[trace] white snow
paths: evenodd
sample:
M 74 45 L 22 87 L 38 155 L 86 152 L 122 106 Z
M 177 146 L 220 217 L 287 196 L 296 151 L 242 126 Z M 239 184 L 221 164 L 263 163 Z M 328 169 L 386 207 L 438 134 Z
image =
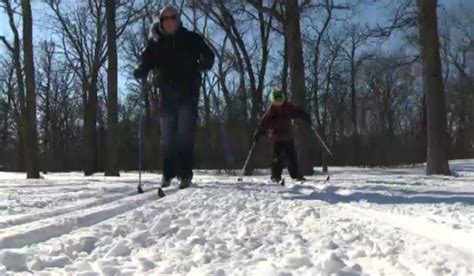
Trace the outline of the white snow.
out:
M 23 250 L 14 249 L 12 250 L 3 250 L 0 254 L 0 263 L 4 265 L 7 270 L 16 271 L 22 271 L 27 270 L 27 253 Z
M 331 179 L 326 183 L 326 175 L 316 175 L 303 184 L 288 180 L 286 187 L 270 184 L 268 172 L 260 172 L 258 176 L 246 177 L 240 183 L 235 176 L 217 175 L 210 172 L 198 172 L 195 178 L 196 186 L 179 192 L 175 187 L 166 189 L 167 197 L 158 200 L 153 186 L 160 177 L 154 174 L 144 174 L 146 194 L 136 195 L 137 173 L 123 173 L 120 178 L 107 178 L 100 176 L 85 177 L 78 173 L 47 174 L 41 180 L 25 180 L 23 174 L 0 172 L 0 275 L 259 275 L 331 275 L 344 276 L 369 275 L 474 275 L 474 160 L 459 160 L 450 162 L 456 176 L 425 176 L 423 165 L 386 169 L 330 168 Z
M 157 235 L 160 235 L 165 233 L 169 230 L 172 220 L 171 216 L 170 215 L 165 213 L 166 214 L 162 214 L 157 221 L 153 226 L 151 230 L 151 232 Z

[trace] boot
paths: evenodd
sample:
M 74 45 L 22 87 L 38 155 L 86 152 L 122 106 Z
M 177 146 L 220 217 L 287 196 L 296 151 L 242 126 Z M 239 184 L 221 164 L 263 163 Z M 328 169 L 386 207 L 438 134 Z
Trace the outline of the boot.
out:
M 281 181 L 281 177 L 278 177 L 272 176 L 271 179 L 272 182 L 277 183 Z
M 191 179 L 187 178 L 181 178 L 180 180 L 179 189 L 184 189 L 190 187 L 192 183 Z
M 296 181 L 300 181 L 303 182 L 308 180 L 303 176 L 299 176 L 295 178 Z

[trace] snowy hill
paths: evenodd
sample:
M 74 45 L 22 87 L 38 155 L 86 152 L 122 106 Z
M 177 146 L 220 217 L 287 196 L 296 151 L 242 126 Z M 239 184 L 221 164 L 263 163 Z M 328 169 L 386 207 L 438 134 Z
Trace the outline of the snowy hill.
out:
M 114 275 L 379 275 L 472 275 L 474 268 L 474 159 L 450 162 L 458 177 L 424 176 L 423 167 L 383 169 L 330 168 L 331 179 L 326 182 L 326 175 L 315 176 L 303 184 L 288 180 L 285 187 L 271 184 L 266 175 L 245 178 L 243 182 L 237 182 L 236 176 L 217 176 L 201 172 L 195 177 L 196 187 L 180 191 L 168 187 L 166 198 L 158 199 L 153 188 L 160 176 L 152 174 L 144 174 L 146 194 L 136 195 L 137 173 L 123 173 L 121 178 L 84 177 L 79 173 L 48 174 L 42 180 L 25 180 L 23 174 L 0 173 L 0 275 Z

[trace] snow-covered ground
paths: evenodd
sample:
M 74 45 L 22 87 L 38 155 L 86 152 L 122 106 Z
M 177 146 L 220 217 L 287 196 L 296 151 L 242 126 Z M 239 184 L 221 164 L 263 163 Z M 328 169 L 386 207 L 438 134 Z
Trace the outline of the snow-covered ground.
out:
M 474 160 L 452 161 L 451 166 L 457 177 L 424 176 L 423 166 L 389 169 L 330 168 L 331 178 L 327 183 L 325 174 L 312 177 L 304 185 L 287 179 L 287 185 L 282 187 L 269 183 L 268 174 L 245 178 L 243 182 L 237 182 L 237 177 L 199 173 L 195 177 L 196 187 L 179 191 L 168 187 L 166 197 L 158 199 L 153 188 L 160 176 L 145 173 L 146 194 L 136 195 L 137 173 L 123 173 L 120 178 L 84 177 L 79 173 L 48 174 L 42 180 L 25 180 L 23 174 L 0 173 L 0 275 L 264 275 L 474 275 Z

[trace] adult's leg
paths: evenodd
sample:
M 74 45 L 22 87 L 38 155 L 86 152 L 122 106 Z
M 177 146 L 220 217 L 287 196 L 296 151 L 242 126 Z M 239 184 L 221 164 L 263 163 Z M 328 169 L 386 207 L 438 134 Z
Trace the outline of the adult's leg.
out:
M 191 180 L 193 176 L 194 156 L 195 133 L 198 116 L 197 104 L 198 105 L 197 100 L 189 99 L 179 104 L 177 118 L 178 118 L 177 137 L 177 143 L 178 169 L 179 177 L 185 180 Z
M 301 177 L 299 173 L 298 166 L 297 155 L 294 142 L 292 141 L 291 141 L 284 144 L 284 150 L 287 163 L 288 169 L 290 175 L 293 179 L 297 179 Z
M 164 100 L 161 106 L 161 131 L 162 139 L 161 143 L 162 149 L 163 171 L 163 175 L 164 179 L 169 181 L 176 176 L 176 152 L 177 144 L 176 146 L 177 128 L 177 107 L 176 102 L 168 99 L 169 100 Z

